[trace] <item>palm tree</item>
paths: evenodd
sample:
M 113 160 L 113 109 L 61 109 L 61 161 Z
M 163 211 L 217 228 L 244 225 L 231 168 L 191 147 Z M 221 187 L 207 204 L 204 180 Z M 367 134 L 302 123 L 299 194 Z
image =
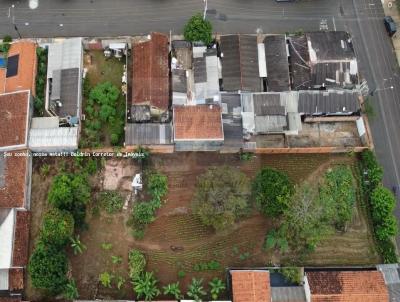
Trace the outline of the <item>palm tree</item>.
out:
M 71 246 L 73 250 L 74 254 L 74 255 L 81 254 L 82 254 L 85 249 L 86 251 L 86 247 L 80 240 L 80 236 L 78 235 L 77 234 L 76 238 L 71 237 L 70 239 L 71 243 Z
M 77 291 L 76 283 L 74 279 L 70 279 L 66 285 L 63 294 L 64 298 L 68 300 L 74 300 L 78 298 L 79 296 L 78 289 Z
M 213 278 L 212 281 L 209 282 L 209 287 L 210 285 L 211 291 L 210 289 L 211 295 L 213 300 L 217 300 L 220 293 L 226 289 L 224 282 L 221 279 L 217 278 Z
M 168 285 L 163 287 L 163 291 L 164 295 L 169 295 L 173 296 L 176 300 L 178 300 L 182 298 L 182 295 L 179 286 L 179 280 L 178 282 L 169 284 Z
M 201 297 L 206 295 L 206 293 L 202 286 L 203 280 L 204 279 L 200 279 L 192 278 L 192 281 L 188 288 L 188 290 L 187 295 L 193 299 L 197 302 L 201 301 Z
M 160 291 L 157 287 L 158 280 L 154 277 L 153 272 L 146 272 L 137 278 L 133 281 L 134 289 L 136 293 L 138 298 L 144 297 L 145 301 L 150 301 L 159 295 L 160 295 Z

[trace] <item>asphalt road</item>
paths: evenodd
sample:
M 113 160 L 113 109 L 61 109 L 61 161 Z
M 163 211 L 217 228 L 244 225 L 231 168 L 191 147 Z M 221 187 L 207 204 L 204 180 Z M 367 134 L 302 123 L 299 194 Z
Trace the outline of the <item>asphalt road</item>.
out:
M 394 56 L 391 40 L 387 36 L 382 22 L 383 14 L 381 0 L 300 0 L 294 3 L 277 3 L 273 0 L 208 0 L 208 17 L 212 22 L 217 33 L 250 33 L 261 32 L 276 33 L 291 32 L 301 29 L 308 31 L 319 30 L 322 22 L 327 24 L 329 30 L 348 30 L 352 35 L 355 48 L 358 57 L 361 76 L 366 79 L 371 89 L 376 89 L 373 100 L 376 117 L 370 122 L 378 159 L 385 169 L 384 184 L 390 188 L 400 184 L 400 160 L 400 137 L 399 133 L 400 125 L 400 87 L 399 83 L 400 71 Z M 173 34 L 179 34 L 188 18 L 194 13 L 203 11 L 204 5 L 203 0 L 39 0 L 39 7 L 30 10 L 28 1 L 0 0 L 0 35 L 10 34 L 16 37 L 17 33 L 14 27 L 14 22 L 22 37 L 92 36 L 110 36 L 143 34 L 153 30 L 167 32 L 171 30 Z M 400 206 L 396 210 L 396 215 L 400 221 Z M 397 244 L 400 246 L 400 237 Z M 12 3 L 15 7 L 11 8 Z

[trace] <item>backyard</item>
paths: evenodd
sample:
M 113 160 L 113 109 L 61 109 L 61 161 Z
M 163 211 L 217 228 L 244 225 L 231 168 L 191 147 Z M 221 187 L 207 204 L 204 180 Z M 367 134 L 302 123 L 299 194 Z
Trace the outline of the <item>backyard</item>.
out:
M 147 263 L 145 271 L 154 271 L 160 286 L 179 281 L 182 292 L 186 292 L 187 287 L 193 277 L 204 278 L 204 287 L 214 276 L 225 280 L 225 267 L 251 267 L 293 264 L 293 255 L 287 254 L 283 256 L 274 250 L 266 252 L 262 248 L 266 232 L 277 226 L 277 222 L 254 211 L 231 229 L 219 232 L 205 226 L 192 214 L 190 205 L 198 178 L 208 167 L 227 165 L 239 169 L 252 179 L 261 167 L 268 166 L 284 172 L 297 184 L 316 181 L 329 169 L 340 164 L 350 165 L 355 172 L 357 161 L 356 156 L 347 154 L 337 155 L 260 155 L 248 161 L 242 161 L 237 154 L 198 153 L 152 154 L 148 168 L 162 173 L 168 177 L 168 193 L 153 222 L 148 225 L 141 240 L 135 239 L 132 235 L 132 228 L 127 225 L 131 212 L 129 207 L 113 214 L 106 213 L 96 201 L 100 190 L 115 190 L 120 192 L 124 198 L 130 194 L 132 178 L 141 168 L 134 159 L 116 158 L 106 160 L 96 174 L 89 177 L 92 190 L 91 202 L 88 207 L 86 217 L 87 229 L 80 232 L 80 239 L 87 249 L 81 254 L 75 255 L 69 246 L 67 250 L 70 266 L 70 272 L 76 281 L 80 298 L 89 299 L 99 298 L 132 299 L 133 292 L 128 273 L 128 253 L 133 247 L 144 253 Z M 351 219 L 345 232 L 337 232 L 321 242 L 319 246 L 298 265 L 366 265 L 380 262 L 366 217 L 365 209 L 359 198 Z M 48 207 L 46 199 L 52 179 L 61 166 L 73 166 L 74 159 L 35 158 L 32 182 L 32 219 L 30 251 L 34 250 L 34 239 L 38 237 L 43 214 Z M 125 280 L 118 290 L 114 282 L 110 288 L 100 284 L 99 275 L 107 271 L 115 280 Z M 41 293 L 28 285 L 27 293 L 30 300 L 38 300 Z M 41 170 L 43 164 L 48 164 L 51 168 L 45 176 Z

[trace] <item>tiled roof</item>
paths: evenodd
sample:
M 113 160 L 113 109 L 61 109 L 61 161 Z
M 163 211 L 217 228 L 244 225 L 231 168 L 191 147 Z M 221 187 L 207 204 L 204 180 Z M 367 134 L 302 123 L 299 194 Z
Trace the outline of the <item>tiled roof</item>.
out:
M 10 147 L 7 149 L 13 149 L 12 146 L 19 147 L 27 146 L 27 129 L 29 114 L 28 108 L 29 102 L 29 91 L 22 91 L 24 92 L 9 93 L 0 95 L 0 118 L 1 122 L 0 133 L 0 148 Z
M 133 51 L 132 94 L 132 104 L 138 104 L 149 103 L 149 104 L 164 110 L 168 109 L 169 103 L 169 78 L 168 55 L 168 38 L 166 35 L 159 33 L 151 33 L 151 40 L 133 45 Z
M 35 81 L 37 60 L 36 55 L 36 45 L 34 42 L 26 40 L 21 40 L 12 44 L 8 53 L 8 58 L 19 54 L 18 64 L 18 68 L 16 76 L 8 77 L 6 80 L 5 92 L 11 92 L 25 90 L 31 90 L 33 95 L 35 95 Z
M 0 68 L 0 93 L 4 93 L 5 91 L 5 85 L 6 73 L 6 69 L 4 68 Z
M 270 276 L 268 271 L 241 271 L 231 271 L 232 283 L 233 302 L 271 302 L 270 281 Z
M 9 269 L 9 290 L 12 291 L 23 290 L 24 288 L 24 269 L 22 268 L 13 268 Z
M 4 153 L 0 153 L 0 208 L 25 207 L 25 194 L 27 166 L 28 157 L 22 156 L 10 156 L 4 157 Z
M 28 261 L 28 251 L 29 235 L 30 211 L 17 211 L 16 218 L 16 224 L 14 237 L 13 256 L 13 266 L 18 267 L 23 267 L 27 265 Z
M 0 302 L 20 302 L 23 300 L 19 297 L 0 297 Z
M 307 277 L 311 292 L 311 302 L 382 302 L 389 301 L 389 294 L 382 273 L 378 271 L 329 271 L 325 272 L 308 272 Z
M 175 106 L 173 115 L 174 119 L 174 140 L 224 140 L 221 115 L 221 108 L 216 105 L 198 105 L 196 106 Z

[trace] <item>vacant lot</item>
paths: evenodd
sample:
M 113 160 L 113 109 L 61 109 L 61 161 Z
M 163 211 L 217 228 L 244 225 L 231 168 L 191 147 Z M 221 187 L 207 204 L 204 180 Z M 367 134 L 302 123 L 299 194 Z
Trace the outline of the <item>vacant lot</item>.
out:
M 169 192 L 165 203 L 158 212 L 156 220 L 147 227 L 143 241 L 135 240 L 131 234 L 131 228 L 126 225 L 130 211 L 130 207 L 120 213 L 111 215 L 96 210 L 95 197 L 87 215 L 88 230 L 81 232 L 81 239 L 88 249 L 81 255 L 75 256 L 70 250 L 71 272 L 77 282 L 81 298 L 132 298 L 133 293 L 130 283 L 127 281 L 122 290 L 104 288 L 98 282 L 99 274 L 106 271 L 117 277 L 121 276 L 128 280 L 128 270 L 127 256 L 130 248 L 137 248 L 144 252 L 148 262 L 146 270 L 155 272 L 162 285 L 180 280 L 182 291 L 186 293 L 186 287 L 192 277 L 204 277 L 207 282 L 209 278 L 216 276 L 224 278 L 226 267 L 250 267 L 284 263 L 290 262 L 290 256 L 281 257 L 278 253 L 265 253 L 261 248 L 266 231 L 274 227 L 274 223 L 255 212 L 236 225 L 232 230 L 217 234 L 212 230 L 204 226 L 191 214 L 190 203 L 198 176 L 211 166 L 228 165 L 238 168 L 252 178 L 261 167 L 268 166 L 287 172 L 296 183 L 319 178 L 332 165 L 343 163 L 355 167 L 356 159 L 348 155 L 259 155 L 248 162 L 241 162 L 236 155 L 205 153 L 175 153 L 177 154 L 152 155 L 151 168 L 160 171 L 168 176 Z M 362 205 L 358 204 L 351 224 L 345 234 L 338 233 L 323 242 L 304 264 L 315 265 L 370 264 L 379 263 Z M 131 176 L 140 170 L 133 160 L 125 159 L 113 159 L 107 161 L 104 168 L 92 180 L 96 192 L 106 186 L 115 188 L 127 195 Z M 43 210 L 47 207 L 45 200 L 53 170 L 47 178 L 39 176 L 38 168 L 35 164 L 32 192 L 33 226 L 31 233 L 33 239 L 37 235 Z M 221 265 L 221 270 L 210 272 L 197 272 L 193 265 L 212 260 L 218 261 Z M 122 264 L 114 264 L 110 256 L 122 256 Z M 107 251 L 101 247 L 102 243 L 111 243 L 112 247 Z M 178 271 L 185 272 L 185 277 L 178 278 Z M 58 166 L 54 160 L 49 159 L 54 166 Z M 34 298 L 33 291 L 28 291 Z

